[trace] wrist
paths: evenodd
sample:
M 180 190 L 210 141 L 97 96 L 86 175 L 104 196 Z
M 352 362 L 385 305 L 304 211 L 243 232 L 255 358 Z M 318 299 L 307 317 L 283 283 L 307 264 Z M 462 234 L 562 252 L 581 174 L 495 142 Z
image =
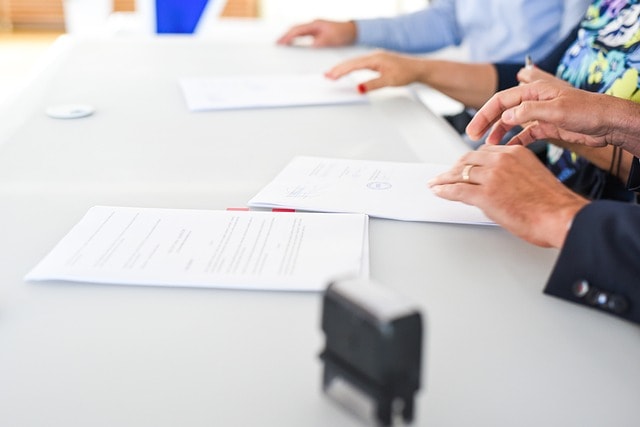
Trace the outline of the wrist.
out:
M 553 223 L 550 228 L 552 230 L 549 236 L 549 246 L 560 249 L 564 246 L 564 243 L 575 218 L 577 214 L 582 208 L 588 204 L 587 200 L 577 195 L 574 195 L 573 200 L 569 201 L 563 206 L 558 209 L 551 217 Z
M 429 59 L 419 58 L 413 58 L 410 60 L 414 62 L 414 81 L 425 85 L 430 86 L 437 90 L 441 90 L 442 88 L 438 81 L 433 78 L 434 71 L 441 67 L 441 61 Z
M 615 98 L 619 106 L 612 111 L 610 109 L 603 117 L 609 117 L 611 122 L 609 129 L 610 137 L 608 141 L 611 145 L 615 145 L 637 156 L 640 155 L 640 120 L 637 119 L 640 117 L 640 105 L 631 101 Z
M 354 20 L 350 20 L 343 23 L 343 27 L 344 41 L 346 45 L 351 45 L 356 43 L 357 39 L 357 25 Z

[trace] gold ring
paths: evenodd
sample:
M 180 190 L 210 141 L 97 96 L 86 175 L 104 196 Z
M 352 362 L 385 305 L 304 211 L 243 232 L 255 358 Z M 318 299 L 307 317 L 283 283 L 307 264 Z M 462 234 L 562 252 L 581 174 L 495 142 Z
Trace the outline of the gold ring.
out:
M 468 182 L 470 179 L 470 172 L 473 167 L 477 165 L 470 164 L 466 164 L 468 165 L 465 165 L 462 171 L 462 180 L 466 182 Z

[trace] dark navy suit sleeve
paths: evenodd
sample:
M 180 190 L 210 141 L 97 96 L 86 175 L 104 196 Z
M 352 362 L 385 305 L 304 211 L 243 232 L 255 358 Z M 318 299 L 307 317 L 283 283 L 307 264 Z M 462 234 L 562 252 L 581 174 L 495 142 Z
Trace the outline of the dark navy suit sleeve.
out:
M 577 37 L 580 26 L 579 23 L 565 38 L 562 42 L 561 42 L 544 58 L 534 64 L 542 70 L 555 75 L 559 64 L 568 49 L 575 41 Z M 496 63 L 495 65 L 498 76 L 498 91 L 499 91 L 518 85 L 517 74 L 520 69 L 524 67 L 524 63 Z
M 640 191 L 640 162 L 638 158 L 634 156 L 632 163 L 629 177 L 627 183 L 627 188 L 628 190 L 637 192 Z
M 636 323 L 640 323 L 640 206 L 629 203 L 606 201 L 591 202 L 576 215 L 564 245 L 545 289 L 545 293 L 616 315 Z

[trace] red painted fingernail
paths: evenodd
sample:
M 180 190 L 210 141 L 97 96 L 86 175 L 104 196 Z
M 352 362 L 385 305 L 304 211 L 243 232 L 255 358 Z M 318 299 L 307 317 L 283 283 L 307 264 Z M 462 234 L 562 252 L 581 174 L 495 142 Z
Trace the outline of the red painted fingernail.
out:
M 359 93 L 361 94 L 365 94 L 367 90 L 364 84 L 359 84 L 357 87 Z

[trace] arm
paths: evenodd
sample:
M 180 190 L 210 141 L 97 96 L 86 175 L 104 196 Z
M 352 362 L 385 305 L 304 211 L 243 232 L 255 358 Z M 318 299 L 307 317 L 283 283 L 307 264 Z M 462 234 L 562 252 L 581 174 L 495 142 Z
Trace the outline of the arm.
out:
M 297 38 L 308 36 L 313 38 L 313 47 L 330 47 L 350 45 L 354 43 L 393 50 L 408 52 L 430 52 L 449 45 L 461 43 L 461 37 L 455 13 L 455 0 L 436 0 L 431 6 L 417 12 L 390 18 L 365 19 L 354 21 L 333 21 L 318 19 L 302 24 L 293 26 L 278 39 L 277 43 L 281 45 L 292 45 Z
M 507 2 L 503 0 L 491 0 L 480 2 L 476 0 L 434 0 L 429 7 L 417 12 L 396 17 L 357 21 L 358 31 L 357 43 L 392 50 L 412 53 L 429 52 L 448 46 L 461 44 L 463 41 L 468 45 L 471 62 L 521 62 L 528 53 L 538 62 L 566 35 L 568 28 L 561 30 L 568 12 L 571 16 L 571 28 L 577 22 L 578 16 L 565 8 L 565 1 L 513 0 Z M 588 0 L 576 0 L 582 3 L 580 16 L 584 14 Z
M 551 175 L 530 151 L 520 146 L 485 146 L 476 151 L 465 154 L 451 169 L 430 181 L 429 186 L 439 196 L 479 207 L 489 217 L 512 233 L 536 245 L 561 248 L 561 252 L 544 292 L 567 300 L 598 308 L 640 324 L 640 264 L 636 261 L 640 255 L 640 207 L 633 204 L 605 201 L 589 202 L 566 188 Z M 464 165 L 474 165 L 469 171 Z M 467 174 L 467 180 L 463 176 L 463 169 Z
M 425 84 L 461 102 L 468 107 L 480 108 L 498 89 L 518 85 L 517 74 L 524 64 L 507 64 L 467 63 L 448 61 L 440 61 L 423 59 L 385 52 L 380 52 L 350 60 L 337 65 L 326 73 L 327 78 L 337 79 L 351 72 L 362 69 L 367 69 L 379 72 L 381 77 L 364 83 L 358 87 L 362 93 L 388 86 L 401 86 L 416 82 Z M 577 32 L 577 26 L 573 32 L 548 55 L 542 63 L 545 68 L 557 66 L 564 51 L 575 39 Z
M 434 51 L 447 46 L 461 44 L 462 36 L 458 24 L 455 11 L 455 0 L 435 0 L 428 8 L 412 13 L 390 18 L 384 18 L 356 20 L 357 34 L 356 43 L 385 49 L 411 53 Z
M 354 71 L 364 69 L 372 70 L 380 73 L 379 77 L 361 84 L 358 89 L 362 92 L 366 92 L 388 86 L 402 86 L 416 82 L 428 85 L 459 101 L 468 106 L 478 108 L 484 104 L 495 91 L 497 78 L 494 67 L 489 64 L 474 64 L 449 61 L 430 60 L 386 52 L 379 52 L 372 54 L 352 59 L 339 64 L 327 72 L 326 76 L 331 79 L 337 79 Z
M 620 316 L 640 324 L 640 286 L 637 281 L 640 276 L 640 265 L 637 261 L 640 251 L 640 208 L 636 205 L 606 201 L 591 202 L 577 213 L 558 259 L 545 289 L 545 293 L 581 304 L 594 307 Z

